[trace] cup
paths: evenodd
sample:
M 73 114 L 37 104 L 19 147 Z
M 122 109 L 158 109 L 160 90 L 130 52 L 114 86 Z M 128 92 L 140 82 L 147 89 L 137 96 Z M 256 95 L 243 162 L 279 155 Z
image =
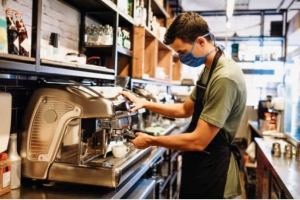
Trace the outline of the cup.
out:
M 298 143 L 296 149 L 296 160 L 300 160 L 300 143 Z
M 293 146 L 291 144 L 287 144 L 285 145 L 285 149 L 284 153 L 285 157 L 291 158 L 293 154 L 292 151 Z
M 272 156 L 280 157 L 281 155 L 281 150 L 280 143 L 276 142 L 274 142 L 272 146 L 272 151 L 270 152 L 274 155 Z
M 125 155 L 129 152 L 130 148 L 128 146 L 122 145 L 116 145 L 112 147 L 112 152 L 113 156 L 117 158 L 121 158 L 125 157 Z

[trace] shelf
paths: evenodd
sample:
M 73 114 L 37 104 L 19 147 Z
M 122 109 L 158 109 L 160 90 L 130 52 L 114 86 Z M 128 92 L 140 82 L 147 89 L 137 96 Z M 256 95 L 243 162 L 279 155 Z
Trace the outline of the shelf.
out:
M 29 72 L 35 72 L 36 68 L 36 65 L 35 64 L 25 63 L 16 61 L 6 60 L 2 60 L 0 57 L 0 69 L 15 70 L 19 70 Z
M 120 46 L 117 46 L 117 52 L 122 53 L 120 54 L 126 55 L 130 57 L 134 56 L 133 55 L 133 51 Z
M 59 75 L 63 75 L 63 76 L 67 75 L 81 77 L 100 78 L 98 79 L 114 80 L 115 76 L 113 75 L 114 71 L 114 70 L 104 68 L 104 69 L 98 67 L 92 66 L 87 67 L 83 68 L 82 66 L 77 67 L 71 66 L 71 64 L 68 65 L 70 66 L 63 66 L 66 68 L 59 67 L 58 65 L 50 66 L 48 66 L 52 64 L 47 63 L 46 65 L 45 61 L 36 71 L 36 66 L 35 64 L 31 64 L 13 61 L 7 60 L 0 60 L 0 69 L 13 70 L 21 71 L 25 73 L 30 72 L 35 73 L 33 74 L 40 73 L 52 74 Z M 65 69 L 67 68 L 74 68 L 72 69 Z M 107 73 L 108 74 L 103 74 L 103 73 Z
M 112 45 L 85 45 L 86 48 L 111 48 L 114 46 Z
M 87 11 L 87 12 L 91 11 L 95 11 L 102 12 L 102 11 L 106 12 L 108 8 L 112 11 L 115 11 L 115 7 L 116 7 L 113 2 L 111 2 L 108 0 L 83 0 L 85 1 L 79 0 L 60 0 L 60 1 L 70 5 L 71 6 L 78 10 Z
M 159 43 L 159 48 L 162 49 L 171 50 L 172 52 L 172 48 L 167 45 L 164 44 L 163 41 L 162 41 L 155 35 L 153 31 L 151 31 L 149 27 L 144 27 L 145 29 L 146 37 L 152 37 L 157 39 Z
M 161 85 L 171 85 L 173 84 L 169 81 L 157 81 L 159 80 L 152 78 L 154 79 L 141 79 L 133 78 L 131 79 L 132 83 L 148 84 Z
M 163 7 L 164 6 L 160 4 L 158 0 L 151 0 L 151 7 L 153 14 L 154 15 L 158 17 L 169 18 L 170 18 L 169 14 L 167 12 Z
M 83 0 L 85 1 L 79 0 L 61 0 L 59 1 L 64 2 L 70 5 L 76 9 L 81 11 L 85 11 L 88 13 L 103 13 L 107 12 L 107 8 L 108 9 L 111 11 L 118 13 L 121 17 L 127 21 L 132 24 L 135 24 L 133 18 L 126 13 L 119 9 L 116 4 L 109 0 Z
M 80 71 L 75 69 L 74 70 L 50 66 L 41 65 L 39 68 L 39 71 L 40 73 L 53 74 L 66 76 L 67 75 L 81 77 L 95 78 L 100 79 L 113 80 L 115 79 L 115 75 L 97 73 L 93 72 L 84 71 Z
M 35 63 L 36 59 L 34 58 L 22 56 L 10 54 L 0 53 L 0 59 L 10 60 L 23 62 L 30 63 Z
M 105 73 L 114 73 L 114 70 L 110 69 L 107 69 L 107 68 L 103 66 L 91 65 L 85 64 L 81 64 L 73 62 L 67 62 L 57 61 L 45 59 L 41 59 L 41 65 L 51 66 L 63 68 L 72 68 L 73 70 L 77 70 L 78 68 L 81 72 L 81 70 L 86 71 L 100 72 Z

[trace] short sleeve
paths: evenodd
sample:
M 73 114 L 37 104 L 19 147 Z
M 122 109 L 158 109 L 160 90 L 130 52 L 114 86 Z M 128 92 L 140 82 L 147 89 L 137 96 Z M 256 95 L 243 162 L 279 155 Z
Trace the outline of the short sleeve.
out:
M 227 78 L 222 78 L 220 79 L 219 79 L 211 85 L 210 90 L 206 92 L 208 92 L 204 107 L 202 112 L 200 116 L 200 118 L 211 124 L 212 124 L 220 128 L 222 128 L 233 108 L 235 102 L 238 95 L 238 87 L 236 83 L 232 80 Z

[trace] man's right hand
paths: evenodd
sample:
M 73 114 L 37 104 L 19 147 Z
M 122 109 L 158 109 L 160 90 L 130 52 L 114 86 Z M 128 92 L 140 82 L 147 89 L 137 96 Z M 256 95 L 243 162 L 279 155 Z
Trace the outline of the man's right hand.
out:
M 131 112 L 137 111 L 139 109 L 144 108 L 145 105 L 148 101 L 145 99 L 137 97 L 137 96 L 130 92 L 124 91 L 120 91 L 122 92 L 118 92 L 126 98 L 130 100 L 133 104 L 134 102 L 135 108 L 134 106 L 131 110 Z

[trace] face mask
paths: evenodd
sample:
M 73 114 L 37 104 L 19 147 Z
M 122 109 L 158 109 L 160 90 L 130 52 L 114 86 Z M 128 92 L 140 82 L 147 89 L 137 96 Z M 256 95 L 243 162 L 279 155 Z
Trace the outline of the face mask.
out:
M 204 64 L 205 61 L 207 56 L 211 54 L 215 49 L 213 49 L 205 55 L 204 56 L 196 57 L 193 55 L 193 51 L 196 43 L 196 40 L 193 45 L 191 50 L 188 53 L 182 54 L 179 55 L 179 58 L 182 63 L 187 65 L 191 67 L 197 67 L 203 64 Z M 203 37 L 204 37 L 211 33 L 208 33 L 202 36 Z

